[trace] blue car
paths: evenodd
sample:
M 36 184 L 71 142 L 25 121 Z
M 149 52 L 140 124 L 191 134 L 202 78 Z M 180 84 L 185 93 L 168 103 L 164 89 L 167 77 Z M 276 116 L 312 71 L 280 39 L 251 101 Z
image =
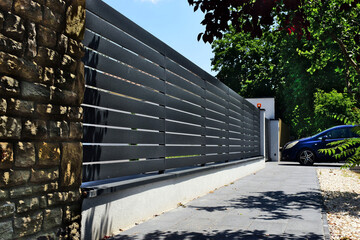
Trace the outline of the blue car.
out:
M 352 131 L 353 125 L 343 125 L 339 126 L 333 127 L 310 137 L 301 139 L 294 141 L 285 144 L 281 151 L 281 161 L 298 161 L 302 165 L 312 165 L 316 162 L 321 162 L 330 161 L 335 162 L 339 160 L 320 152 L 317 150 L 327 148 L 327 144 L 331 142 L 341 140 L 347 138 L 360 137 Z

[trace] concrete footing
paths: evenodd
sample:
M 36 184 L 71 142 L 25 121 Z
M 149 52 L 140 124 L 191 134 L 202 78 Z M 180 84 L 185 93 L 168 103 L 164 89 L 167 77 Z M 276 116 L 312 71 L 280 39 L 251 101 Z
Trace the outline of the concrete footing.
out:
M 238 179 L 253 173 L 265 167 L 265 161 L 263 157 L 259 157 L 226 163 L 214 165 L 178 172 L 164 173 L 174 177 L 166 180 L 152 181 L 149 183 L 111 193 L 105 194 L 92 198 L 84 199 L 82 209 L 82 217 L 81 232 L 82 239 L 100 239 L 106 236 L 110 236 L 133 226 L 137 223 L 150 219 L 156 215 L 175 208 L 180 205 L 207 194 L 213 190 L 235 181 Z

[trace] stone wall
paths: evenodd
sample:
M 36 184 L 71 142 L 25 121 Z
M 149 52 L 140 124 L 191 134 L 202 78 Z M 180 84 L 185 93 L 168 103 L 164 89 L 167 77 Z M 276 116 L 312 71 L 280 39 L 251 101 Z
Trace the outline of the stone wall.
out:
M 82 148 L 81 142 L 82 134 L 82 109 L 80 105 L 83 99 L 84 83 L 83 65 L 80 60 L 83 55 L 83 47 L 81 42 L 84 32 L 85 10 L 85 0 L 0 0 L 0 239 L 79 239 L 79 230 L 81 202 L 81 193 L 79 187 L 81 183 Z

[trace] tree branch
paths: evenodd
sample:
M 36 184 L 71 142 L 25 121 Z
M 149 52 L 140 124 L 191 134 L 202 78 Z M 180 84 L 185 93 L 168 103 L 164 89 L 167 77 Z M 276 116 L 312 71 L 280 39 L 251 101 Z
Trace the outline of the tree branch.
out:
M 345 75 L 346 89 L 349 94 L 353 93 L 352 92 L 351 89 L 351 85 L 349 77 L 350 77 L 349 63 L 347 61 L 346 64 L 346 70 Z
M 349 55 L 349 53 L 345 45 L 342 41 L 342 40 L 337 37 L 334 35 L 332 35 L 333 40 L 335 40 L 338 44 L 347 62 L 354 68 L 358 75 L 360 75 L 360 67 Z

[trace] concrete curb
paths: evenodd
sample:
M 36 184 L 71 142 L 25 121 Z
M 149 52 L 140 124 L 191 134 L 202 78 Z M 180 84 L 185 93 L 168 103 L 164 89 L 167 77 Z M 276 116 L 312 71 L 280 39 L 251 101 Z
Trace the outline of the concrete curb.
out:
M 330 240 L 331 239 L 330 230 L 329 232 L 329 227 L 327 219 L 326 207 L 324 201 L 325 200 L 322 194 L 322 192 L 320 186 L 319 178 L 317 176 L 317 185 L 320 192 L 321 200 L 321 212 L 323 224 L 324 239 L 326 240 Z M 316 172 L 316 177 L 317 175 L 317 170 Z

